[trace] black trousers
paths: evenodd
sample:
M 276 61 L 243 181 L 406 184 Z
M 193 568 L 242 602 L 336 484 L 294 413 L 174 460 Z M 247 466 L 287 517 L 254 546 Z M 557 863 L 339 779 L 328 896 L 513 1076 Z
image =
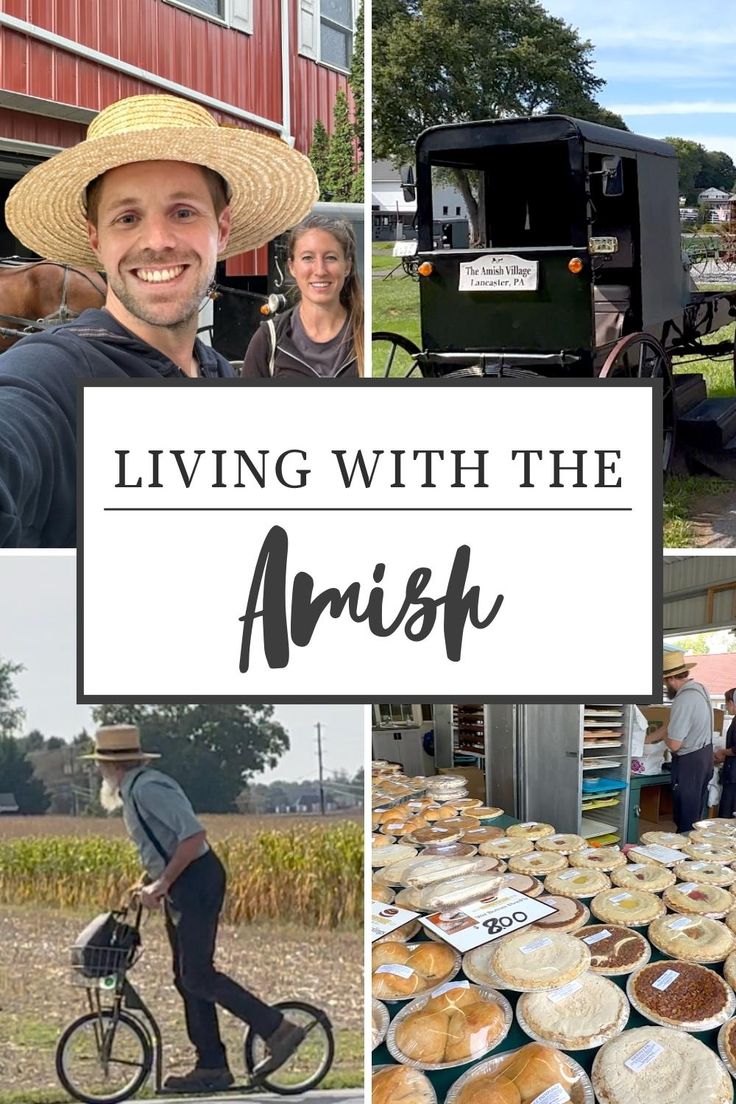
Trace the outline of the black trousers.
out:
M 712 744 L 684 756 L 674 755 L 672 765 L 672 787 L 674 819 L 678 833 L 686 833 L 692 830 L 694 821 L 702 819 L 706 804 L 707 790 L 714 768 Z
M 736 810 L 736 782 L 724 782 L 722 786 L 722 794 L 719 806 L 719 817 L 723 817 L 728 818 L 733 817 Z
M 282 1014 L 261 1001 L 226 975 L 216 970 L 213 964 L 219 915 L 223 904 L 226 880 L 224 867 L 211 850 L 188 866 L 172 886 L 165 904 L 166 929 L 173 955 L 174 983 L 184 1002 L 187 1033 L 196 1052 L 198 1065 L 207 1069 L 221 1068 L 227 1065 L 226 1052 L 220 1035 L 216 1005 L 221 1006 L 248 1024 L 263 1038 L 267 1037 L 282 1023 Z

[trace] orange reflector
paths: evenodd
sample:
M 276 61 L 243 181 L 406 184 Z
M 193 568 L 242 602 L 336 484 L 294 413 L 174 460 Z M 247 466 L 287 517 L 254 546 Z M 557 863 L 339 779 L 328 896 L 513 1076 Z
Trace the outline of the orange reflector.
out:
M 259 309 L 259 312 L 263 315 L 269 315 L 271 312 L 269 306 L 266 304 L 262 304 Z
M 568 268 L 571 273 L 576 274 L 580 273 L 584 268 L 583 262 L 580 258 L 574 257 L 568 263 Z
M 418 267 L 418 271 L 419 275 L 424 276 L 428 276 L 432 274 L 433 270 L 433 266 L 431 262 L 426 261 L 421 263 Z

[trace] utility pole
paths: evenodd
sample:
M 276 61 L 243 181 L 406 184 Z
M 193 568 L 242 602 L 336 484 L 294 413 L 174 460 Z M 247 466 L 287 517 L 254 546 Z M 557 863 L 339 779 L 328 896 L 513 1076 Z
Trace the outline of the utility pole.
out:
M 319 768 L 319 788 L 321 815 L 325 816 L 325 804 L 323 782 L 323 767 L 322 752 L 321 723 L 317 722 L 315 726 L 317 730 L 318 764 Z

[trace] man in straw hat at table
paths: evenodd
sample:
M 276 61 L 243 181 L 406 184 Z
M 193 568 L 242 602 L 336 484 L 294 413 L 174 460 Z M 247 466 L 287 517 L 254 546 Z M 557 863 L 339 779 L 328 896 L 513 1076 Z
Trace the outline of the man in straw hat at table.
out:
M 173 952 L 174 983 L 184 1002 L 187 1031 L 196 1053 L 196 1064 L 189 1073 L 167 1077 L 163 1087 L 170 1092 L 216 1091 L 228 1088 L 234 1082 L 220 1034 L 216 1008 L 217 1003 L 248 1024 L 265 1042 L 270 1054 L 255 1070 L 266 1075 L 284 1063 L 305 1038 L 303 1030 L 213 966 L 218 921 L 224 898 L 226 877 L 223 865 L 208 845 L 205 831 L 183 790 L 173 778 L 147 765 L 160 755 L 142 750 L 139 729 L 131 725 L 110 725 L 97 729 L 93 754 L 80 757 L 95 760 L 102 776 L 101 801 L 108 813 L 121 808 L 127 832 L 136 846 L 149 881 L 141 892 L 142 904 L 151 910 L 164 906 L 166 932 Z
M 663 652 L 663 680 L 667 696 L 672 703 L 667 724 L 646 737 L 646 743 L 665 742 L 672 754 L 672 767 L 671 771 L 674 819 L 678 833 L 687 833 L 702 816 L 705 808 L 708 785 L 714 770 L 713 741 L 713 712 L 710 697 L 705 687 L 690 677 L 690 672 L 697 664 L 685 661 L 684 653 L 678 651 Z
M 0 546 L 73 546 L 75 541 L 76 382 L 92 378 L 217 378 L 234 376 L 229 362 L 196 338 L 198 312 L 211 287 L 217 260 L 261 246 L 300 221 L 317 201 L 318 183 L 308 159 L 278 139 L 237 127 L 221 127 L 202 106 L 162 94 L 131 97 L 108 106 L 91 122 L 86 139 L 32 169 L 12 188 L 4 211 L 9 228 L 26 246 L 46 259 L 105 271 L 108 285 L 105 309 L 84 311 L 74 322 L 25 338 L 0 358 Z

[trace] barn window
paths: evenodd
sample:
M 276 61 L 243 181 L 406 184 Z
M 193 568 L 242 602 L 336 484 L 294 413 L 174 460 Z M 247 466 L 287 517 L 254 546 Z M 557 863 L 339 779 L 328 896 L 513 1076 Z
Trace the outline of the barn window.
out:
M 332 67 L 345 71 L 349 70 L 353 48 L 353 38 L 355 18 L 355 7 L 354 0 L 300 0 L 300 52 L 305 55 Z
M 252 0 L 165 0 L 165 2 L 184 9 L 195 15 L 200 15 L 208 19 L 224 23 L 233 28 L 249 33 L 253 32 L 252 19 Z

